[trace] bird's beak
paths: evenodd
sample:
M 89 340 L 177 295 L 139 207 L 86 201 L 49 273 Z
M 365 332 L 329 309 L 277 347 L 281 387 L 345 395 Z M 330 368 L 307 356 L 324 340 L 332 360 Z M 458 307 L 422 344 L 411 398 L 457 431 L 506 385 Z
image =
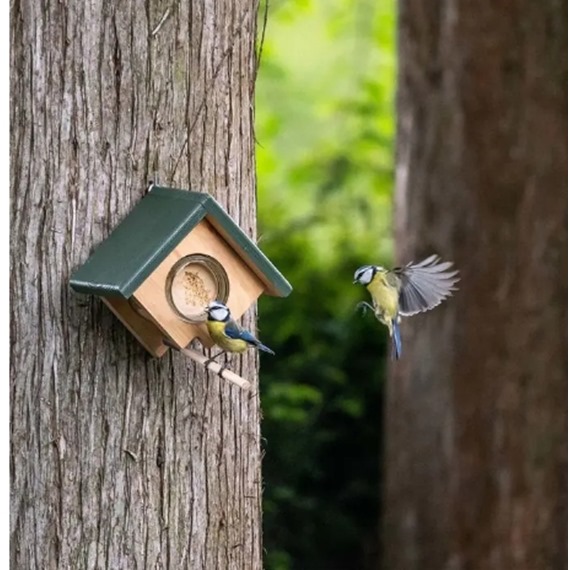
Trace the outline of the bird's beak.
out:
M 359 281 L 355 280 L 354 279 L 353 284 L 357 284 L 358 282 Z

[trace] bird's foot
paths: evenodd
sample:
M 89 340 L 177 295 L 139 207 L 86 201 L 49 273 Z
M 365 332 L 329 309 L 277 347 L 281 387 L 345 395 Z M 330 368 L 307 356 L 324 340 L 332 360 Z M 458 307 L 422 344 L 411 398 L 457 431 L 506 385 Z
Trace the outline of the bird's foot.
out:
M 370 310 L 375 313 L 374 307 L 368 303 L 364 301 L 362 301 L 357 304 L 355 311 L 359 310 L 359 308 L 362 312 L 362 316 L 366 314 L 367 310 Z

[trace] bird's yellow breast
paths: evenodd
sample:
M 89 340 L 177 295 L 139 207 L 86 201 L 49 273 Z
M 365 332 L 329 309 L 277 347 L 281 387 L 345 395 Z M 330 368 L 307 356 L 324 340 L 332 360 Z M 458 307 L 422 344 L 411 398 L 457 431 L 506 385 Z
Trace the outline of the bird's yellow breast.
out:
M 374 305 L 381 311 L 386 318 L 392 319 L 396 318 L 398 311 L 398 304 L 399 292 L 397 287 L 393 285 L 390 285 L 384 273 L 378 272 L 367 286 L 367 288 L 371 294 Z
M 248 344 L 244 340 L 238 339 L 230 339 L 225 333 L 225 323 L 216 321 L 207 321 L 207 327 L 212 340 L 221 348 L 229 352 L 237 352 L 235 353 L 243 352 L 248 348 Z

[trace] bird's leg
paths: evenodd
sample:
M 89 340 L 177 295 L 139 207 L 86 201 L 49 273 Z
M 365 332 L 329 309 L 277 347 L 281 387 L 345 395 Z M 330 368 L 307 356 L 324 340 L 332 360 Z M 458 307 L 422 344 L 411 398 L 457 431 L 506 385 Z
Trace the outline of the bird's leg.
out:
M 224 355 L 223 362 L 220 369 L 217 374 L 221 377 L 226 369 L 227 370 L 228 353 L 226 351 L 222 350 L 213 356 L 211 356 L 211 349 L 208 349 L 209 358 L 205 361 L 204 365 L 208 368 L 208 365 L 214 362 L 219 356 Z
M 222 350 L 213 356 L 211 354 L 211 349 L 208 349 L 208 358 L 204 364 L 206 366 L 207 366 L 211 363 L 212 363 L 221 355 L 225 353 L 225 352 L 226 351 Z
M 365 315 L 367 310 L 368 309 L 376 313 L 376 312 L 373 306 L 366 302 L 362 301 L 357 304 L 355 310 L 361 309 L 362 311 L 362 315 Z
M 365 315 L 366 309 L 370 309 L 374 314 L 375 318 L 390 329 L 391 327 L 391 319 L 384 311 L 379 305 L 374 304 L 373 306 L 365 302 L 361 302 L 356 308 L 363 307 L 363 313 Z

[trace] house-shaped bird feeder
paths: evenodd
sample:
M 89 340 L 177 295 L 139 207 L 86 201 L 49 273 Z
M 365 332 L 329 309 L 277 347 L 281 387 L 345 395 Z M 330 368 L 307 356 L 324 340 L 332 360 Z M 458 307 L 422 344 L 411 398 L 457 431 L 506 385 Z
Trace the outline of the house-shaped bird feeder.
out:
M 71 277 L 71 287 L 78 292 L 99 296 L 145 348 L 155 357 L 161 357 L 172 347 L 185 352 L 197 360 L 207 361 L 204 356 L 186 348 L 192 340 L 198 338 L 205 347 L 211 347 L 213 342 L 207 331 L 205 306 L 212 300 L 225 302 L 236 319 L 243 315 L 262 293 L 283 297 L 291 293 L 292 287 L 272 263 L 209 194 L 163 187 L 152 186 L 150 190 L 104 242 L 100 244 L 86 262 Z

